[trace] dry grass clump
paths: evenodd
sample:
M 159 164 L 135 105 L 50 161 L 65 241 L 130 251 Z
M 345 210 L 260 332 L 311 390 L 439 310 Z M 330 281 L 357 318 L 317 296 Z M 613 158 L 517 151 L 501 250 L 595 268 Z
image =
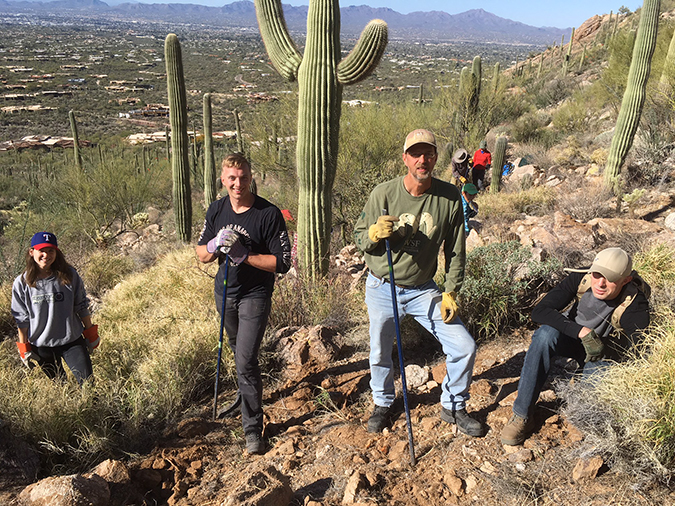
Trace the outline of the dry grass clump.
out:
M 480 214 L 484 217 L 490 219 L 498 219 L 511 220 L 519 218 L 522 213 L 534 215 L 540 215 L 548 213 L 553 207 L 555 203 L 555 192 L 549 188 L 541 187 L 533 187 L 527 190 L 511 192 L 501 192 L 497 194 L 484 193 L 480 195 L 478 201 L 480 208 Z
M 595 218 L 610 217 L 615 214 L 615 205 L 611 191 L 600 184 L 595 185 L 589 189 L 588 182 L 580 182 L 579 187 L 575 190 L 567 192 L 561 194 L 558 204 L 559 210 L 575 219 L 585 222 Z
M 634 254 L 633 260 L 634 268 L 649 285 L 652 289 L 652 293 L 651 302 L 653 307 L 662 308 L 668 308 L 675 313 L 675 251 L 673 248 L 663 244 L 656 244 L 650 247 L 644 248 Z
M 301 273 L 287 275 L 277 280 L 272 299 L 272 309 L 269 321 L 270 327 L 328 325 L 344 330 L 352 326 L 357 322 L 365 321 L 367 317 L 365 308 L 363 291 L 353 286 L 354 279 L 345 273 L 338 271 L 331 271 L 327 276 L 317 279 L 309 278 Z M 362 288 L 362 283 L 357 286 Z
M 94 380 L 80 389 L 71 381 L 64 383 L 49 381 L 38 367 L 29 372 L 19 362 L 14 343 L 7 340 L 0 348 L 0 417 L 10 423 L 15 431 L 31 442 L 43 448 L 52 469 L 62 464 L 69 469 L 84 469 L 101 457 L 142 450 L 153 443 L 155 437 L 178 418 L 213 383 L 219 322 L 212 295 L 213 279 L 199 268 L 191 246 L 166 256 L 146 272 L 132 276 L 105 296 L 102 311 L 93 318 L 100 325 L 101 345 L 93 354 Z M 230 355 L 226 350 L 225 371 L 232 368 Z
M 620 471 L 635 475 L 643 479 L 656 478 L 667 482 L 672 476 L 675 467 L 675 328 L 672 323 L 675 316 L 671 311 L 661 315 L 646 336 L 638 358 L 609 367 L 597 382 L 581 381 L 562 387 L 561 395 L 567 404 L 563 411 L 566 417 L 587 436 L 583 452 L 604 455 L 610 466 Z
M 118 255 L 114 255 L 106 251 L 96 251 L 87 258 L 80 273 L 82 276 L 86 286 L 87 293 L 93 296 L 101 296 L 106 291 L 111 289 L 122 279 L 133 271 L 134 263 L 132 259 L 128 257 Z

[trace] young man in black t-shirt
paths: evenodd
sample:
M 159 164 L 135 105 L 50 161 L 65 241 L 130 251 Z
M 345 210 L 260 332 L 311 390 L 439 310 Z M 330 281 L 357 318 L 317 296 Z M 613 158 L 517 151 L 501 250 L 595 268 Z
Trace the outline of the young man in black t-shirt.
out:
M 242 154 L 232 154 L 225 158 L 222 165 L 221 181 L 228 195 L 211 204 L 207 211 L 205 222 L 196 249 L 199 260 L 206 263 L 218 260 L 220 266 L 215 281 L 215 299 L 219 313 L 222 307 L 226 254 L 230 259 L 227 283 L 227 294 L 224 326 L 234 355 L 241 400 L 242 421 L 246 440 L 246 448 L 249 453 L 259 454 L 264 452 L 265 447 L 262 437 L 263 421 L 262 398 L 262 380 L 258 360 L 258 353 L 269 315 L 275 274 L 288 272 L 291 264 L 291 250 L 284 219 L 280 210 L 268 201 L 250 192 L 252 178 L 250 164 Z

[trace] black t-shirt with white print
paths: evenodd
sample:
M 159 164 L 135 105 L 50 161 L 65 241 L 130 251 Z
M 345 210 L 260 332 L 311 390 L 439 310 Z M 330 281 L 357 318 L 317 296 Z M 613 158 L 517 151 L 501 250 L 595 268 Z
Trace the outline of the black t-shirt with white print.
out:
M 264 198 L 256 195 L 253 205 L 246 211 L 240 214 L 234 213 L 228 195 L 209 205 L 198 245 L 206 245 L 223 227 L 232 229 L 238 233 L 243 244 L 252 252 L 260 254 L 272 254 L 277 258 L 276 272 L 284 273 L 289 270 L 291 263 L 291 249 L 285 222 L 279 209 Z M 227 284 L 227 298 L 258 297 L 271 297 L 274 281 L 274 273 L 263 271 L 244 263 L 237 265 L 230 261 Z M 215 291 L 217 300 L 222 300 L 225 265 L 225 255 L 218 253 L 219 268 L 215 281 Z

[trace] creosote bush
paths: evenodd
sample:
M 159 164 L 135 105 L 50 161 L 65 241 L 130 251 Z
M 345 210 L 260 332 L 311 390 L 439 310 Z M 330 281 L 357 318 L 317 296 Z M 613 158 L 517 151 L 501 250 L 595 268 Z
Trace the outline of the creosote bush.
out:
M 530 310 L 538 296 L 551 288 L 562 266 L 556 258 L 550 258 L 542 262 L 534 260 L 529 249 L 524 247 L 517 241 L 509 241 L 476 248 L 467 255 L 466 268 L 466 277 L 460 294 L 461 300 L 462 318 L 474 336 L 479 336 L 484 339 L 493 337 L 515 325 L 524 324 L 528 319 Z

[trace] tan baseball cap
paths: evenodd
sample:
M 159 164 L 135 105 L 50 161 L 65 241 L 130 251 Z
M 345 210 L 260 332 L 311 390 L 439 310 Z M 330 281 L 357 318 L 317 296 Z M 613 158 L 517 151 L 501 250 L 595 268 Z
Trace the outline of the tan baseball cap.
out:
M 404 153 L 411 147 L 417 144 L 422 143 L 431 145 L 435 148 L 437 147 L 436 142 L 435 135 L 431 132 L 427 130 L 423 129 L 414 130 L 407 135 L 404 145 Z
M 615 283 L 630 275 L 632 271 L 632 259 L 625 251 L 620 248 L 608 248 L 599 252 L 596 256 L 590 268 L 586 269 L 564 269 L 569 272 L 580 272 L 591 273 L 596 272 L 600 274 L 610 282 Z

